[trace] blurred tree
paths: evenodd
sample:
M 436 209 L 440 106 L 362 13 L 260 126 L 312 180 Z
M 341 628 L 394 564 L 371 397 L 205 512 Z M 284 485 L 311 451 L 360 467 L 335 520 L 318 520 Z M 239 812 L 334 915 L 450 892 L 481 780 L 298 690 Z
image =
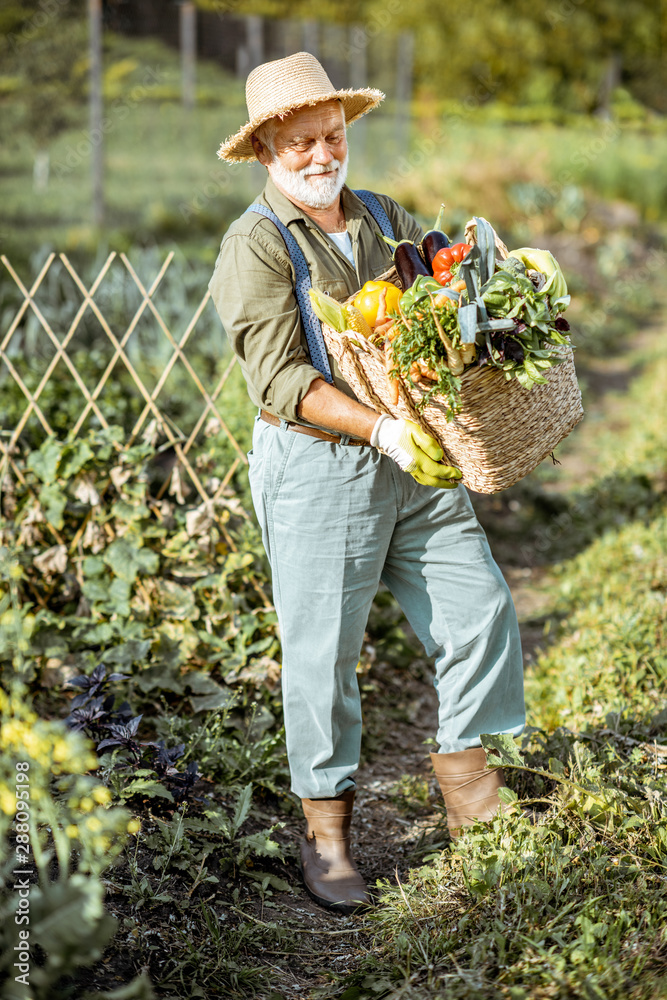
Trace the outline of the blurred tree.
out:
M 87 27 L 85 13 L 85 0 L 27 0 L 27 2 L 5 4 L 0 17 L 0 60 L 5 75 L 15 79 L 18 94 L 19 122 L 14 115 L 8 116 L 1 135 L 4 142 L 9 140 L 10 131 L 18 125 L 33 139 L 35 149 L 35 186 L 45 187 L 48 179 L 48 148 L 53 139 L 64 130 L 85 120 L 85 91 L 87 83 Z M 14 93 L 10 92 L 14 109 L 16 105 Z
M 667 0 L 552 0 L 544 5 L 531 0 L 477 0 L 473 8 L 462 8 L 443 0 L 317 0 L 317 19 L 365 25 L 370 47 L 381 44 L 377 28 L 414 31 L 416 38 L 414 68 L 415 80 L 422 93 L 463 100 L 473 104 L 494 97 L 513 104 L 551 103 L 572 111 L 608 113 L 613 90 L 620 84 L 654 110 L 667 113 Z M 268 17 L 313 18 L 314 0 L 243 0 L 243 13 Z M 223 15 L 240 14 L 241 0 L 196 0 L 198 7 Z

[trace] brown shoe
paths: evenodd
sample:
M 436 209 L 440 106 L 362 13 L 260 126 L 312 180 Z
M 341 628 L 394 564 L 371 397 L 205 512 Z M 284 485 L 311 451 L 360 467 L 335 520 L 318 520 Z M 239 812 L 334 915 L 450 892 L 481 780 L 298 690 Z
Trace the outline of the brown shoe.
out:
M 324 907 L 343 914 L 350 914 L 372 902 L 368 889 L 350 854 L 350 829 L 355 791 L 351 789 L 339 797 L 323 799 L 301 799 L 302 805 L 307 822 L 306 834 L 301 844 L 302 872 L 306 889 L 315 902 Z
M 476 819 L 487 820 L 492 818 L 502 806 L 498 797 L 498 789 L 505 786 L 503 770 L 499 767 L 491 769 L 486 769 L 486 753 L 483 747 L 475 747 L 466 750 L 446 754 L 434 753 L 430 754 L 446 807 L 448 828 L 453 839 L 460 835 L 463 828 L 471 825 Z

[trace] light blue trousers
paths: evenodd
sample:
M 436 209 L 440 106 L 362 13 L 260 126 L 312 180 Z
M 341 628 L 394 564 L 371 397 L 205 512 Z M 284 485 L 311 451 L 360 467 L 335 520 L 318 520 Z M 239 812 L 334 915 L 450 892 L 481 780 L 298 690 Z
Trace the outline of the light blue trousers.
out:
M 371 604 L 381 580 L 393 593 L 429 656 L 435 657 L 435 686 L 439 700 L 437 739 L 444 754 L 480 745 L 480 733 L 521 733 L 525 722 L 521 647 L 516 615 L 509 590 L 492 556 L 465 489 L 443 490 L 422 486 L 374 448 L 334 444 L 256 419 L 249 461 L 252 494 L 271 568 L 283 655 L 282 684 L 288 756 L 294 793 L 301 798 L 333 797 L 353 786 L 360 755 L 361 712 L 356 670 Z

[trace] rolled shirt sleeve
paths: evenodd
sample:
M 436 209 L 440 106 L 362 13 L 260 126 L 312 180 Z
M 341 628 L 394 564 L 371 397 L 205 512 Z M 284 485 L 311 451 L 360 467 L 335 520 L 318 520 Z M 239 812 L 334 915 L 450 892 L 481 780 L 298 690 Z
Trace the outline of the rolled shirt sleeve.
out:
M 223 242 L 209 289 L 228 336 L 232 349 L 239 359 L 251 399 L 255 404 L 293 422 L 298 419 L 297 408 L 313 381 L 322 376 L 311 364 L 303 342 L 300 312 L 295 298 L 293 271 L 289 260 L 255 232 L 250 235 L 230 232 Z

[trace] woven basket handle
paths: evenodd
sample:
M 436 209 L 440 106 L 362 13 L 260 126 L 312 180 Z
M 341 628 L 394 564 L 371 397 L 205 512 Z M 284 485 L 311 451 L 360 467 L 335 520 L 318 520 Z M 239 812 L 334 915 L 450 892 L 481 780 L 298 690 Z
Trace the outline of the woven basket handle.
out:
M 464 237 L 466 243 L 474 246 L 477 242 L 476 234 L 477 224 L 473 218 L 466 224 Z M 508 249 L 504 243 L 500 238 L 494 229 L 490 227 L 494 234 L 495 245 L 499 255 L 500 259 L 505 260 L 509 255 Z

